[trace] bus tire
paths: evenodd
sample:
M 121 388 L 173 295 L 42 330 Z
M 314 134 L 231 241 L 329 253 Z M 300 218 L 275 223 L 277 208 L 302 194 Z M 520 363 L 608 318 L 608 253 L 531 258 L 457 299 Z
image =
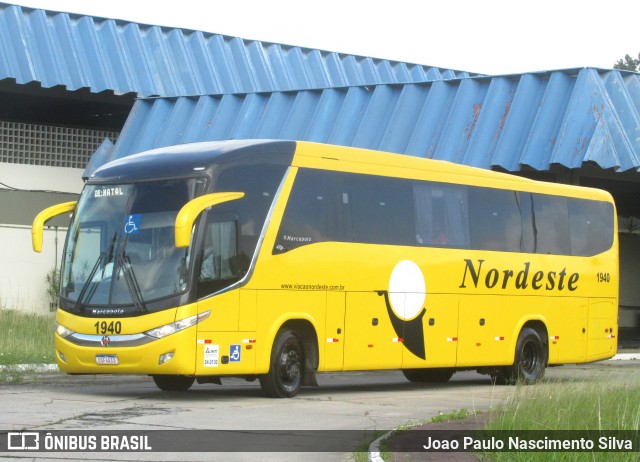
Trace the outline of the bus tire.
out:
M 500 384 L 515 384 L 519 382 L 526 385 L 533 384 L 541 380 L 544 376 L 548 355 L 547 348 L 545 347 L 538 331 L 530 327 L 524 327 L 519 335 L 516 347 L 514 364 L 504 368 L 497 375 L 493 377 L 495 383 Z
M 271 354 L 270 368 L 268 373 L 259 377 L 260 384 L 265 394 L 270 397 L 277 398 L 290 398 L 296 396 L 301 388 L 304 375 L 305 358 L 301 340 L 296 332 L 292 330 L 287 329 L 278 333 Z
M 412 382 L 421 383 L 447 383 L 455 372 L 453 368 L 426 368 L 424 369 L 404 369 L 402 371 L 406 379 Z
M 153 375 L 153 379 L 157 387 L 164 391 L 170 391 L 174 392 L 181 391 L 187 391 L 193 384 L 196 378 L 192 376 L 174 375 Z

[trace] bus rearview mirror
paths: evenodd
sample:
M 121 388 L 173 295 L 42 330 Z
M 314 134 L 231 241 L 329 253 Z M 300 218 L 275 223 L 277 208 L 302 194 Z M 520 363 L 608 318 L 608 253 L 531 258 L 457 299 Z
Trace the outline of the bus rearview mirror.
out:
M 186 203 L 178 213 L 175 224 L 175 247 L 182 248 L 190 246 L 192 229 L 195 221 L 202 211 L 210 207 L 223 203 L 239 199 L 246 195 L 242 192 L 219 192 L 200 196 Z
M 52 206 L 40 212 L 35 218 L 32 224 L 32 245 L 35 252 L 41 252 L 43 243 L 43 231 L 45 222 L 54 217 L 65 213 L 74 211 L 76 207 L 77 201 L 71 201 Z

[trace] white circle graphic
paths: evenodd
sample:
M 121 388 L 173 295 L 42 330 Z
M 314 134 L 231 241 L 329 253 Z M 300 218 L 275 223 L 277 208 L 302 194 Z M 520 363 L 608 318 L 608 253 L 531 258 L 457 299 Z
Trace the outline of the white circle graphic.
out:
M 408 260 L 403 260 L 396 265 L 391 274 L 389 282 L 389 298 L 391 306 L 393 310 L 400 319 L 407 320 L 415 318 L 423 308 L 426 296 L 426 286 L 423 274 L 419 267 L 415 262 Z

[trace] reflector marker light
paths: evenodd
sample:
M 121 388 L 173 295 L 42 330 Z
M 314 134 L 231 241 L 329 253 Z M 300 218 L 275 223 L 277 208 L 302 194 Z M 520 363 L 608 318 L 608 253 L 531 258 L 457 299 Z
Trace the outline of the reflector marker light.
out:
M 403 343 L 404 339 L 402 338 L 392 338 L 392 342 L 395 343 Z
M 498 341 L 503 341 L 504 339 L 504 337 L 502 336 L 499 336 L 495 337 L 495 340 Z
M 559 336 L 551 336 L 550 339 L 553 340 L 559 340 Z
M 458 340 L 458 338 L 456 337 L 449 337 L 448 336 L 447 341 L 452 342 L 457 342 Z
M 326 339 L 327 343 L 338 343 L 339 341 L 339 339 L 335 338 L 328 338 Z
M 242 343 L 247 344 L 256 343 L 256 339 L 242 339 Z

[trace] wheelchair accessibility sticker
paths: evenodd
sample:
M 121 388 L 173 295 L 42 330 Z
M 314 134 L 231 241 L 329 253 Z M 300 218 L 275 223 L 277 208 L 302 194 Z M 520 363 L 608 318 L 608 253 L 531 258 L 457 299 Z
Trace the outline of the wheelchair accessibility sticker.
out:
M 140 231 L 142 214 L 130 214 L 126 219 L 124 227 L 124 234 L 139 234 Z
M 231 345 L 230 346 L 230 352 L 229 361 L 232 362 L 240 362 L 241 358 L 241 345 L 237 344 L 233 344 Z

